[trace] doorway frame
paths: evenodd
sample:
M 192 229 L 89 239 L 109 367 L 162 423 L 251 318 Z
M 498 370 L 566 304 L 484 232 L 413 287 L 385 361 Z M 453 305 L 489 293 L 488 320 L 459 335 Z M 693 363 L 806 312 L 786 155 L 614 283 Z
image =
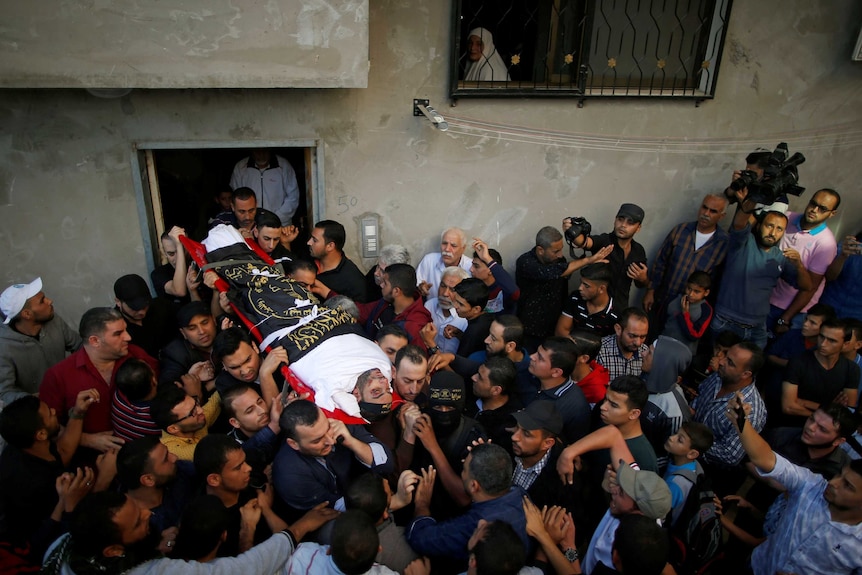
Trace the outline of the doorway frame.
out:
M 189 149 L 248 149 L 254 147 L 281 148 L 301 148 L 305 151 L 306 201 L 311 209 L 312 222 L 322 220 L 325 209 L 324 162 L 324 142 L 319 139 L 289 139 L 287 140 L 190 140 L 168 141 L 149 140 L 133 142 L 130 156 L 133 182 L 145 258 L 148 271 L 152 271 L 161 263 L 160 236 L 165 231 L 157 178 L 152 152 L 160 150 Z

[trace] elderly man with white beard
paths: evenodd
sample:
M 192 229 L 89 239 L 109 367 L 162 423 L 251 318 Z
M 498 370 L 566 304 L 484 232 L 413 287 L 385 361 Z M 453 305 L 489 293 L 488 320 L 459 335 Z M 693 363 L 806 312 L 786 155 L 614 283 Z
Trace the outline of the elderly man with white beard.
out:
M 437 297 L 437 289 L 444 271 L 447 267 L 456 266 L 464 269 L 469 275 L 472 264 L 472 259 L 464 255 L 467 244 L 467 236 L 464 230 L 453 227 L 444 231 L 441 237 L 441 247 L 440 252 L 433 252 L 425 255 L 416 269 L 417 274 L 418 288 L 423 297 L 429 299 Z
M 437 331 L 435 338 L 426 340 L 425 343 L 428 349 L 439 348 L 439 352 L 455 353 L 459 345 L 459 338 L 450 336 L 454 328 L 462 332 L 466 329 L 468 323 L 467 319 L 459 317 L 453 308 L 453 304 L 451 300 L 451 293 L 454 287 L 470 275 L 459 266 L 451 266 L 444 269 L 439 284 L 436 297 L 429 297 L 425 304 L 432 317 L 432 321 Z M 423 332 L 423 339 L 427 336 Z

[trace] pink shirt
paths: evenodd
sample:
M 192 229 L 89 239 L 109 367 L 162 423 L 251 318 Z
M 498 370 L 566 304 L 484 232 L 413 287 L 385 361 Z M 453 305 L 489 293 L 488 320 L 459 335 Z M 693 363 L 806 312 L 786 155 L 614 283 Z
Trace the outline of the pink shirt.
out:
M 828 267 L 837 255 L 837 243 L 831 230 L 827 227 L 825 222 L 810 230 L 801 230 L 798 225 L 802 215 L 797 213 L 788 212 L 788 226 L 780 244 L 781 249 L 794 249 L 800 253 L 802 263 L 807 270 L 813 273 L 824 275 Z M 798 290 L 780 278 L 770 297 L 770 304 L 784 310 L 789 307 Z M 821 281 L 809 303 L 802 309 L 803 313 L 818 302 L 825 285 L 825 281 Z

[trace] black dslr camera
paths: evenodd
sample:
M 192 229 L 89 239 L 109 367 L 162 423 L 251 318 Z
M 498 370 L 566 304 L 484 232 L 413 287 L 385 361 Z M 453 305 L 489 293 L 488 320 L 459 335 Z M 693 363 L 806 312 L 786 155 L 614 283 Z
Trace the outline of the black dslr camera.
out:
M 799 179 L 797 166 L 806 161 L 804 155 L 798 152 L 788 158 L 789 151 L 786 143 L 780 143 L 770 155 L 767 166 L 764 170 L 763 177 L 759 182 L 755 172 L 748 170 L 744 170 L 739 178 L 731 183 L 730 188 L 735 191 L 747 188 L 748 192 L 747 199 L 759 204 L 770 205 L 782 194 L 788 194 L 798 196 L 806 189 L 797 185 Z
M 573 217 L 575 216 L 569 218 L 572 224 L 570 228 L 565 231 L 565 237 L 566 241 L 570 246 L 574 247 L 574 243 L 576 238 L 581 235 L 588 236 L 590 235 L 592 227 L 590 223 L 583 217 Z
M 585 237 L 590 235 L 592 228 L 590 222 L 583 217 L 575 217 L 573 216 L 569 218 L 572 224 L 570 228 L 565 231 L 565 239 L 568 244 L 571 257 L 574 258 L 584 257 L 585 253 L 578 257 L 575 252 L 576 248 L 575 243 L 574 243 L 577 237 L 583 234 Z

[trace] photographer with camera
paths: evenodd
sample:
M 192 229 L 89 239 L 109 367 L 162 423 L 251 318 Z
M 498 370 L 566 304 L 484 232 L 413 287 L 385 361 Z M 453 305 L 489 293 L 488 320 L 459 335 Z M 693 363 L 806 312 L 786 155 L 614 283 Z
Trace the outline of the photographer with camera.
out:
M 643 209 L 634 204 L 625 203 L 620 206 L 615 219 L 613 233 L 590 235 L 591 226 L 585 219 L 572 217 L 563 219 L 563 228 L 566 233 L 566 238 L 571 246 L 595 253 L 608 247 L 612 249 L 607 258 L 613 274 L 611 292 L 615 307 L 619 311 L 628 307 L 632 279 L 636 286 L 642 288 L 647 286 L 649 280 L 646 254 L 642 245 L 632 239 L 640 229 L 645 215 Z
M 746 187 L 735 191 L 739 203 L 731 228 L 725 267 L 718 295 L 712 326 L 713 335 L 729 329 L 745 340 L 753 342 L 763 349 L 767 343 L 766 322 L 769 311 L 769 297 L 780 277 L 804 290 L 812 288 L 810 275 L 801 262 L 800 253 L 793 249 L 781 249 L 779 245 L 787 225 L 787 216 L 779 212 L 766 212 L 758 222 L 753 215 L 757 202 L 748 198 L 749 192 Z
M 724 191 L 725 196 L 731 204 L 737 202 L 735 193 L 737 189 L 746 188 L 753 183 L 759 183 L 764 177 L 764 172 L 768 168 L 770 158 L 773 153 L 764 148 L 758 148 L 746 157 L 746 165 L 744 170 L 733 170 L 731 183 Z M 759 215 L 762 212 L 775 211 L 786 213 L 788 206 L 788 197 L 783 194 L 767 205 L 758 203 L 755 209 Z

